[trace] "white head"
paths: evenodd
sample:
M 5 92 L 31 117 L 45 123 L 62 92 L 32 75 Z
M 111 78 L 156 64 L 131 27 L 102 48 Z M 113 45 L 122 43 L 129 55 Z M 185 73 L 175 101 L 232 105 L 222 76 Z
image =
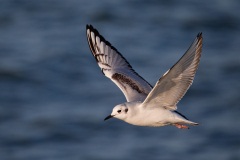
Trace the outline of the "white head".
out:
M 112 117 L 117 118 L 121 120 L 123 120 L 127 118 L 127 114 L 129 110 L 125 103 L 121 104 L 120 104 L 114 107 L 112 111 L 111 115 L 107 116 L 104 120 L 106 120 L 112 118 Z

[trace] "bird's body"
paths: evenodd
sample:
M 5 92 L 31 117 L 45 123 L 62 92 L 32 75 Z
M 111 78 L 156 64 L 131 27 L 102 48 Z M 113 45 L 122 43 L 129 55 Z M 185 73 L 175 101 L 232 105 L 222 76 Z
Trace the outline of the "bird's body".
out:
M 133 70 L 132 66 L 127 61 L 114 47 L 99 34 L 99 32 L 90 25 L 87 25 L 87 33 L 88 43 L 93 55 L 102 71 L 103 74 L 114 82 L 121 90 L 125 96 L 127 101 L 114 107 L 112 113 L 104 120 L 114 117 L 134 125 L 143 126 L 158 127 L 168 125 L 173 125 L 179 128 L 185 129 L 189 127 L 185 125 L 197 125 L 197 123 L 190 121 L 180 113 L 176 111 L 177 107 L 177 104 L 184 95 L 192 83 L 200 60 L 202 45 L 202 34 L 200 33 L 184 55 L 179 59 L 180 60 L 162 76 L 153 87 L 145 80 Z
M 169 110 L 163 107 L 153 106 L 145 106 L 142 102 L 138 101 L 139 102 L 128 102 L 121 104 L 118 105 L 114 108 L 113 113 L 115 112 L 116 114 L 120 110 L 124 112 L 127 108 L 127 113 L 121 113 L 121 115 L 119 118 L 120 119 L 130 124 L 141 126 L 159 127 L 162 126 L 174 124 L 182 124 L 197 125 L 197 123 L 189 121 L 187 118 L 176 111 Z M 117 115 L 116 117 L 117 119 L 119 117 Z

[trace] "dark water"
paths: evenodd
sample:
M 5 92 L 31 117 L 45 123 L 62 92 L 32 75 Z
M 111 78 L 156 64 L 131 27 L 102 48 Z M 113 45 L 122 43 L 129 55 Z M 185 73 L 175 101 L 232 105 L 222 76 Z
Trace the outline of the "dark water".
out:
M 240 65 L 240 1 L 236 0 L 189 1 L 165 0 L 153 1 L 131 1 L 127 0 L 115 1 L 43 0 L 39 1 L 21 0 L 1 0 L 0 7 L 0 160 L 123 160 L 154 159 L 171 160 L 240 160 Z M 186 131 L 171 127 L 152 128 L 131 126 L 118 120 L 103 122 L 103 118 L 111 112 L 113 106 L 125 101 L 124 97 L 117 87 L 102 75 L 91 54 L 86 41 L 85 28 L 86 23 L 93 24 L 129 61 L 138 73 L 152 84 L 182 56 L 199 31 L 203 32 L 204 44 L 201 62 L 194 83 L 184 98 L 178 105 L 180 111 L 190 119 L 201 124 Z

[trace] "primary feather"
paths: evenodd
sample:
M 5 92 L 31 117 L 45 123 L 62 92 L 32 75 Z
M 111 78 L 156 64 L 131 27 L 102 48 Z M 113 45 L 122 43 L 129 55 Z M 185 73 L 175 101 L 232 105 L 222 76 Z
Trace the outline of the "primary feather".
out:
M 115 47 L 114 47 L 99 34 L 99 32 L 90 25 L 86 25 L 87 33 L 87 37 L 88 43 L 93 55 L 95 58 L 104 75 L 113 81 L 121 90 L 125 96 L 127 101 L 127 102 L 136 101 L 143 101 L 147 96 L 152 89 L 152 86 L 138 74 L 134 71 L 132 67 L 124 57 L 119 53 Z

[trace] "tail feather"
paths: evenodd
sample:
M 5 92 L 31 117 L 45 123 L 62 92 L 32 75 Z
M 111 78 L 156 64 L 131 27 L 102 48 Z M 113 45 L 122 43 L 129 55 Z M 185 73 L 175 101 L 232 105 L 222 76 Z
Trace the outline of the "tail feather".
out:
M 199 125 L 199 123 L 194 122 L 187 120 L 186 124 L 193 125 Z
M 178 116 L 179 120 L 181 120 L 177 123 L 181 124 L 194 125 L 200 125 L 198 123 L 191 121 L 185 116 L 179 112 L 178 111 L 174 111 Z

